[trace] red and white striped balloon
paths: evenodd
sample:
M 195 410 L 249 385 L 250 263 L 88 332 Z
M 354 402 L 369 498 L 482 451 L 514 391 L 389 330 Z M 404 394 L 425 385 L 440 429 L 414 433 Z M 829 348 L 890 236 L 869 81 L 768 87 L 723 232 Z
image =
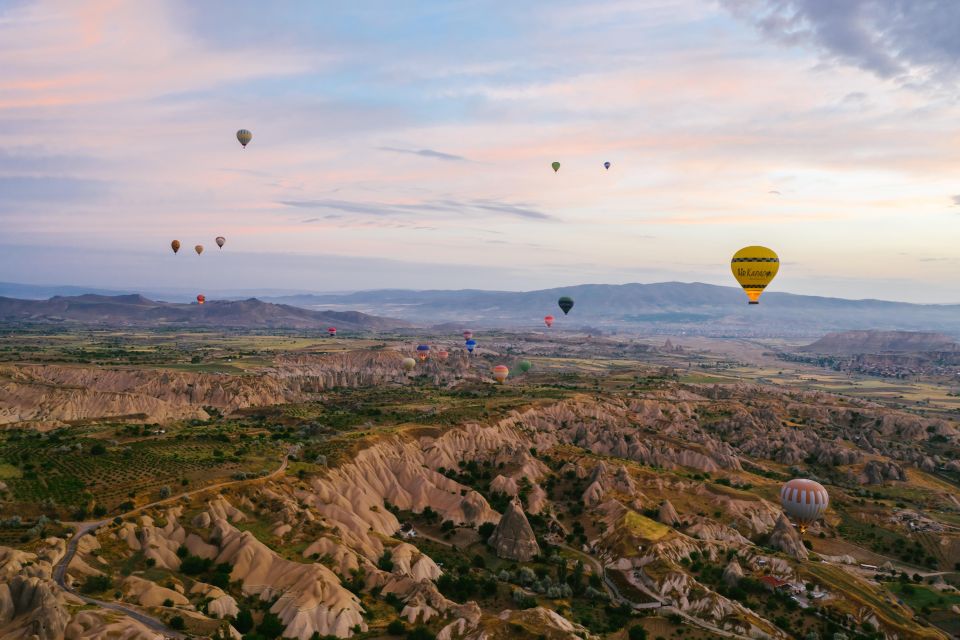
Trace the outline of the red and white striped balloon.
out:
M 780 494 L 782 507 L 786 513 L 796 521 L 801 531 L 804 532 L 808 526 L 817 520 L 826 510 L 829 504 L 829 496 L 825 488 L 817 482 L 807 479 L 792 479 L 783 485 Z

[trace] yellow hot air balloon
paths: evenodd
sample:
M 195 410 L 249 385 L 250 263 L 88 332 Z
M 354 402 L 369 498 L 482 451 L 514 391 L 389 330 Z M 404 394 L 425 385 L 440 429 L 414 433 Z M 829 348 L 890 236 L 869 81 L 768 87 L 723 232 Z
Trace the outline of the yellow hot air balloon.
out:
M 176 239 L 172 241 L 170 246 L 175 254 L 179 251 L 181 245 L 180 241 Z
M 204 249 L 203 245 L 199 245 L 199 244 L 195 246 L 195 250 L 198 255 L 202 254 L 202 253 Z
M 404 370 L 408 372 L 413 370 L 416 366 L 416 362 L 413 358 L 407 357 L 402 360 L 402 366 Z
M 252 134 L 249 130 L 241 129 L 237 131 L 236 136 L 238 140 L 244 149 L 248 145 L 252 139 Z
M 779 267 L 779 259 L 776 253 L 768 248 L 760 246 L 749 246 L 741 249 L 735 253 L 731 261 L 731 267 L 733 275 L 745 291 L 749 299 L 749 304 L 758 304 L 760 295 L 777 274 Z

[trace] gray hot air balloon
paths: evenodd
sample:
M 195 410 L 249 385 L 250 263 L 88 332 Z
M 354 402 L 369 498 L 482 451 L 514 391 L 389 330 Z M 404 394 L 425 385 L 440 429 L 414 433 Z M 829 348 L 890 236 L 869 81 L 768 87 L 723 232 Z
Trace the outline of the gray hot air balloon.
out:
M 249 130 L 243 129 L 237 130 L 236 136 L 238 140 L 244 148 L 249 144 L 252 139 L 252 134 Z

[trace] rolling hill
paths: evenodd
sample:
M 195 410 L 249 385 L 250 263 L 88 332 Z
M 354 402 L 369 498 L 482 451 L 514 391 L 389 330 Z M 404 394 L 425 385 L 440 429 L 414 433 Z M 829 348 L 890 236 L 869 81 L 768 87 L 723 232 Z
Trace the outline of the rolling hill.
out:
M 956 336 L 960 335 L 960 305 L 923 305 L 875 300 L 852 300 L 774 292 L 765 293 L 759 306 L 749 306 L 741 289 L 698 283 L 668 283 L 614 285 L 592 284 L 525 292 L 466 290 L 379 290 L 345 294 L 285 296 L 266 299 L 315 310 L 345 308 L 357 309 L 370 313 L 381 313 L 420 323 L 468 323 L 472 326 L 541 328 L 543 315 L 556 315 L 555 329 L 594 327 L 609 330 L 635 330 L 654 333 L 685 333 L 718 336 L 763 337 L 818 337 L 827 332 L 863 329 L 938 331 Z M 576 305 L 567 317 L 557 307 L 557 299 L 564 294 L 574 297 Z
M 0 297 L 0 323 L 48 323 L 112 326 L 162 327 L 167 326 L 251 329 L 257 328 L 288 329 L 323 329 L 331 325 L 347 331 L 362 331 L 381 330 L 411 326 L 406 321 L 380 317 L 354 311 L 315 311 L 293 306 L 265 302 L 254 298 L 238 301 L 212 300 L 203 305 L 158 302 L 136 294 L 113 296 L 87 294 L 76 296 L 55 296 L 47 300 L 26 300 Z

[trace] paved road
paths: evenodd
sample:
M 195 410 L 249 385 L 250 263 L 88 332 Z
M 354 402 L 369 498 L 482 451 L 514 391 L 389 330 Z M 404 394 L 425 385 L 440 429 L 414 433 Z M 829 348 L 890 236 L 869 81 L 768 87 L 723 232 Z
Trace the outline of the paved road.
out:
M 167 638 L 181 639 L 188 637 L 168 627 L 162 621 L 147 615 L 138 609 L 121 603 L 101 601 L 81 594 L 65 581 L 69 565 L 76 553 L 79 539 L 114 520 L 110 519 L 73 523 L 66 523 L 77 527 L 75 533 L 68 541 L 64 556 L 54 568 L 53 577 L 58 586 L 87 603 L 122 613 L 140 622 L 149 628 L 162 634 Z M 288 454 L 284 454 L 280 467 L 267 476 L 245 480 L 229 481 L 207 486 L 146 504 L 120 515 L 120 517 L 126 517 L 150 508 L 172 502 L 204 492 L 217 490 L 229 486 L 241 484 L 249 484 L 274 478 L 284 473 L 289 463 Z

